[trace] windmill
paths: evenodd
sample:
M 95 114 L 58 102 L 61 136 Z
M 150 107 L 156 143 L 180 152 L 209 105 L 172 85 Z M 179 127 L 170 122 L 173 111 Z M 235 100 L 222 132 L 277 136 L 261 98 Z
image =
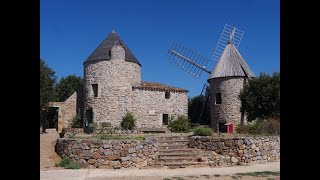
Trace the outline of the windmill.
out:
M 191 49 L 186 47 L 179 42 L 175 42 L 168 51 L 167 57 L 166 59 L 170 62 L 177 65 L 181 69 L 198 78 L 202 75 L 203 72 L 210 74 L 209 75 L 208 79 L 209 85 L 206 81 L 199 96 L 203 98 L 203 102 L 200 114 L 197 121 L 201 118 L 205 104 L 209 101 L 215 106 L 211 108 L 211 115 L 217 111 L 216 102 L 220 98 L 216 96 L 215 90 L 211 90 L 212 87 L 216 87 L 209 82 L 210 79 L 218 79 L 224 77 L 254 77 L 252 72 L 240 54 L 237 50 L 240 44 L 244 31 L 240 30 L 237 28 L 227 24 L 225 25 L 218 42 L 214 50 L 211 58 L 213 62 L 218 61 L 214 69 L 210 71 L 207 66 L 209 62 L 209 59 L 201 55 L 195 51 Z M 226 117 L 211 117 L 211 124 L 215 129 L 215 124 L 219 121 L 224 122 L 228 122 L 228 113 L 223 112 Z M 210 96 L 215 96 L 213 97 L 210 100 Z

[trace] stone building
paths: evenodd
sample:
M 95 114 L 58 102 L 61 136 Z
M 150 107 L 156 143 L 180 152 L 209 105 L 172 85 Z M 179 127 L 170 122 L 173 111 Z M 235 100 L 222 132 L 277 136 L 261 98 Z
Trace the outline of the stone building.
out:
M 114 126 L 119 126 L 123 116 L 128 112 L 131 112 L 137 120 L 136 123 L 137 127 L 163 127 L 167 125 L 171 116 L 175 116 L 182 115 L 187 116 L 188 112 L 188 101 L 187 90 L 154 82 L 145 82 L 141 80 L 141 64 L 135 57 L 116 33 L 113 30 L 84 62 L 84 79 L 83 96 L 75 97 L 77 100 L 73 108 L 69 108 L 71 114 L 81 114 L 84 120 L 85 129 L 90 129 L 92 123 L 96 122 L 99 126 L 103 122 L 109 122 Z M 62 126 L 67 128 L 70 124 L 70 118 L 66 116 L 60 118 L 60 121 L 68 121 Z
M 211 117 L 211 126 L 216 130 L 225 128 L 225 123 L 232 122 L 235 128 L 240 122 L 245 123 L 245 119 L 244 114 L 240 113 L 241 102 L 239 98 L 240 92 L 246 83 L 249 77 L 250 78 L 255 76 L 232 42 L 229 42 L 225 48 L 221 56 L 209 77 L 208 81 L 210 85 L 210 103 L 211 107 L 210 111 Z

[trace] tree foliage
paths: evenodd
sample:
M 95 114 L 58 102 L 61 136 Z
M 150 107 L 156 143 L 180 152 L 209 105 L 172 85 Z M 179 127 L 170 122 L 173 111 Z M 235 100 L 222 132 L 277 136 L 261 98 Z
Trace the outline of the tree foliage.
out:
M 195 124 L 210 125 L 210 101 L 207 101 L 207 102 L 203 108 L 203 106 L 205 99 L 203 96 L 199 95 L 200 96 L 195 96 L 192 98 L 188 98 L 188 117 L 190 117 L 191 121 L 191 123 Z M 200 118 L 199 117 L 201 113 L 202 108 L 204 109 Z
M 241 112 L 245 113 L 249 122 L 256 119 L 265 119 L 271 117 L 280 117 L 280 72 L 276 72 L 271 76 L 265 73 L 261 73 L 259 77 L 250 79 L 241 92 L 239 97 L 241 101 Z
M 53 91 L 54 91 L 54 87 L 56 80 L 55 72 L 46 64 L 44 60 L 40 59 L 40 126 L 44 127 L 43 128 L 43 131 L 45 131 L 46 125 L 46 116 L 48 109 L 48 102 L 53 101 L 55 98 Z
M 75 75 L 69 75 L 69 76 L 61 78 L 61 80 L 56 84 L 55 89 L 55 93 L 57 97 L 56 101 L 62 102 L 64 101 L 72 95 L 73 93 L 81 88 L 83 83 L 82 78 Z

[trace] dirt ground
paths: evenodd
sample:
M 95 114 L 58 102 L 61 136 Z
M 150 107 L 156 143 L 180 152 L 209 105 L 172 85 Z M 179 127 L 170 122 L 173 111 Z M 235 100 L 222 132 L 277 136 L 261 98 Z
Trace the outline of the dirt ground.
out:
M 55 168 L 55 164 L 59 162 L 60 162 L 61 158 L 55 153 L 55 147 L 56 141 L 59 136 L 56 130 L 54 129 L 46 129 L 47 133 L 40 134 L 40 170 L 47 170 L 62 169 L 64 168 L 56 167 Z
M 201 175 L 197 176 L 180 176 L 168 177 L 164 176 L 162 177 L 148 176 L 144 176 L 143 178 L 138 176 L 134 177 L 116 177 L 117 180 L 142 180 L 140 179 L 147 180 L 214 180 L 212 179 L 217 180 L 280 180 L 280 176 L 270 176 L 262 177 L 246 176 L 226 175 Z M 98 178 L 90 178 L 86 180 L 112 180 L 116 178 L 114 177 L 100 177 Z

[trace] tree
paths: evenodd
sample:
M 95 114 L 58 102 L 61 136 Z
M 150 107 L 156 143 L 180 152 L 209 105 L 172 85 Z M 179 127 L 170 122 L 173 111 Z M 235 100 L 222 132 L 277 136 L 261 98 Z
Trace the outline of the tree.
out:
M 261 73 L 259 77 L 250 79 L 241 92 L 239 97 L 241 101 L 241 112 L 246 114 L 249 122 L 256 119 L 265 119 L 271 117 L 280 118 L 280 72 L 276 72 L 271 76 L 265 73 Z
M 203 106 L 205 99 L 203 96 L 199 95 L 200 96 L 195 96 L 192 98 L 188 98 L 188 117 L 192 118 L 191 119 L 191 123 L 197 123 L 207 125 L 211 124 L 210 123 L 210 103 L 209 99 L 203 108 Z M 202 114 L 199 120 L 199 117 L 202 110 Z
M 69 75 L 69 76 L 61 78 L 61 80 L 56 84 L 55 89 L 55 93 L 57 96 L 57 101 L 62 102 L 66 100 L 68 98 L 76 91 L 80 88 L 81 88 L 83 83 L 82 78 L 75 75 Z
M 47 122 L 46 117 L 48 110 L 48 104 L 49 102 L 54 100 L 55 98 L 55 96 L 53 92 L 54 91 L 54 87 L 56 80 L 55 72 L 43 61 L 45 60 L 40 59 L 40 126 L 42 126 L 42 131 L 45 132 Z

